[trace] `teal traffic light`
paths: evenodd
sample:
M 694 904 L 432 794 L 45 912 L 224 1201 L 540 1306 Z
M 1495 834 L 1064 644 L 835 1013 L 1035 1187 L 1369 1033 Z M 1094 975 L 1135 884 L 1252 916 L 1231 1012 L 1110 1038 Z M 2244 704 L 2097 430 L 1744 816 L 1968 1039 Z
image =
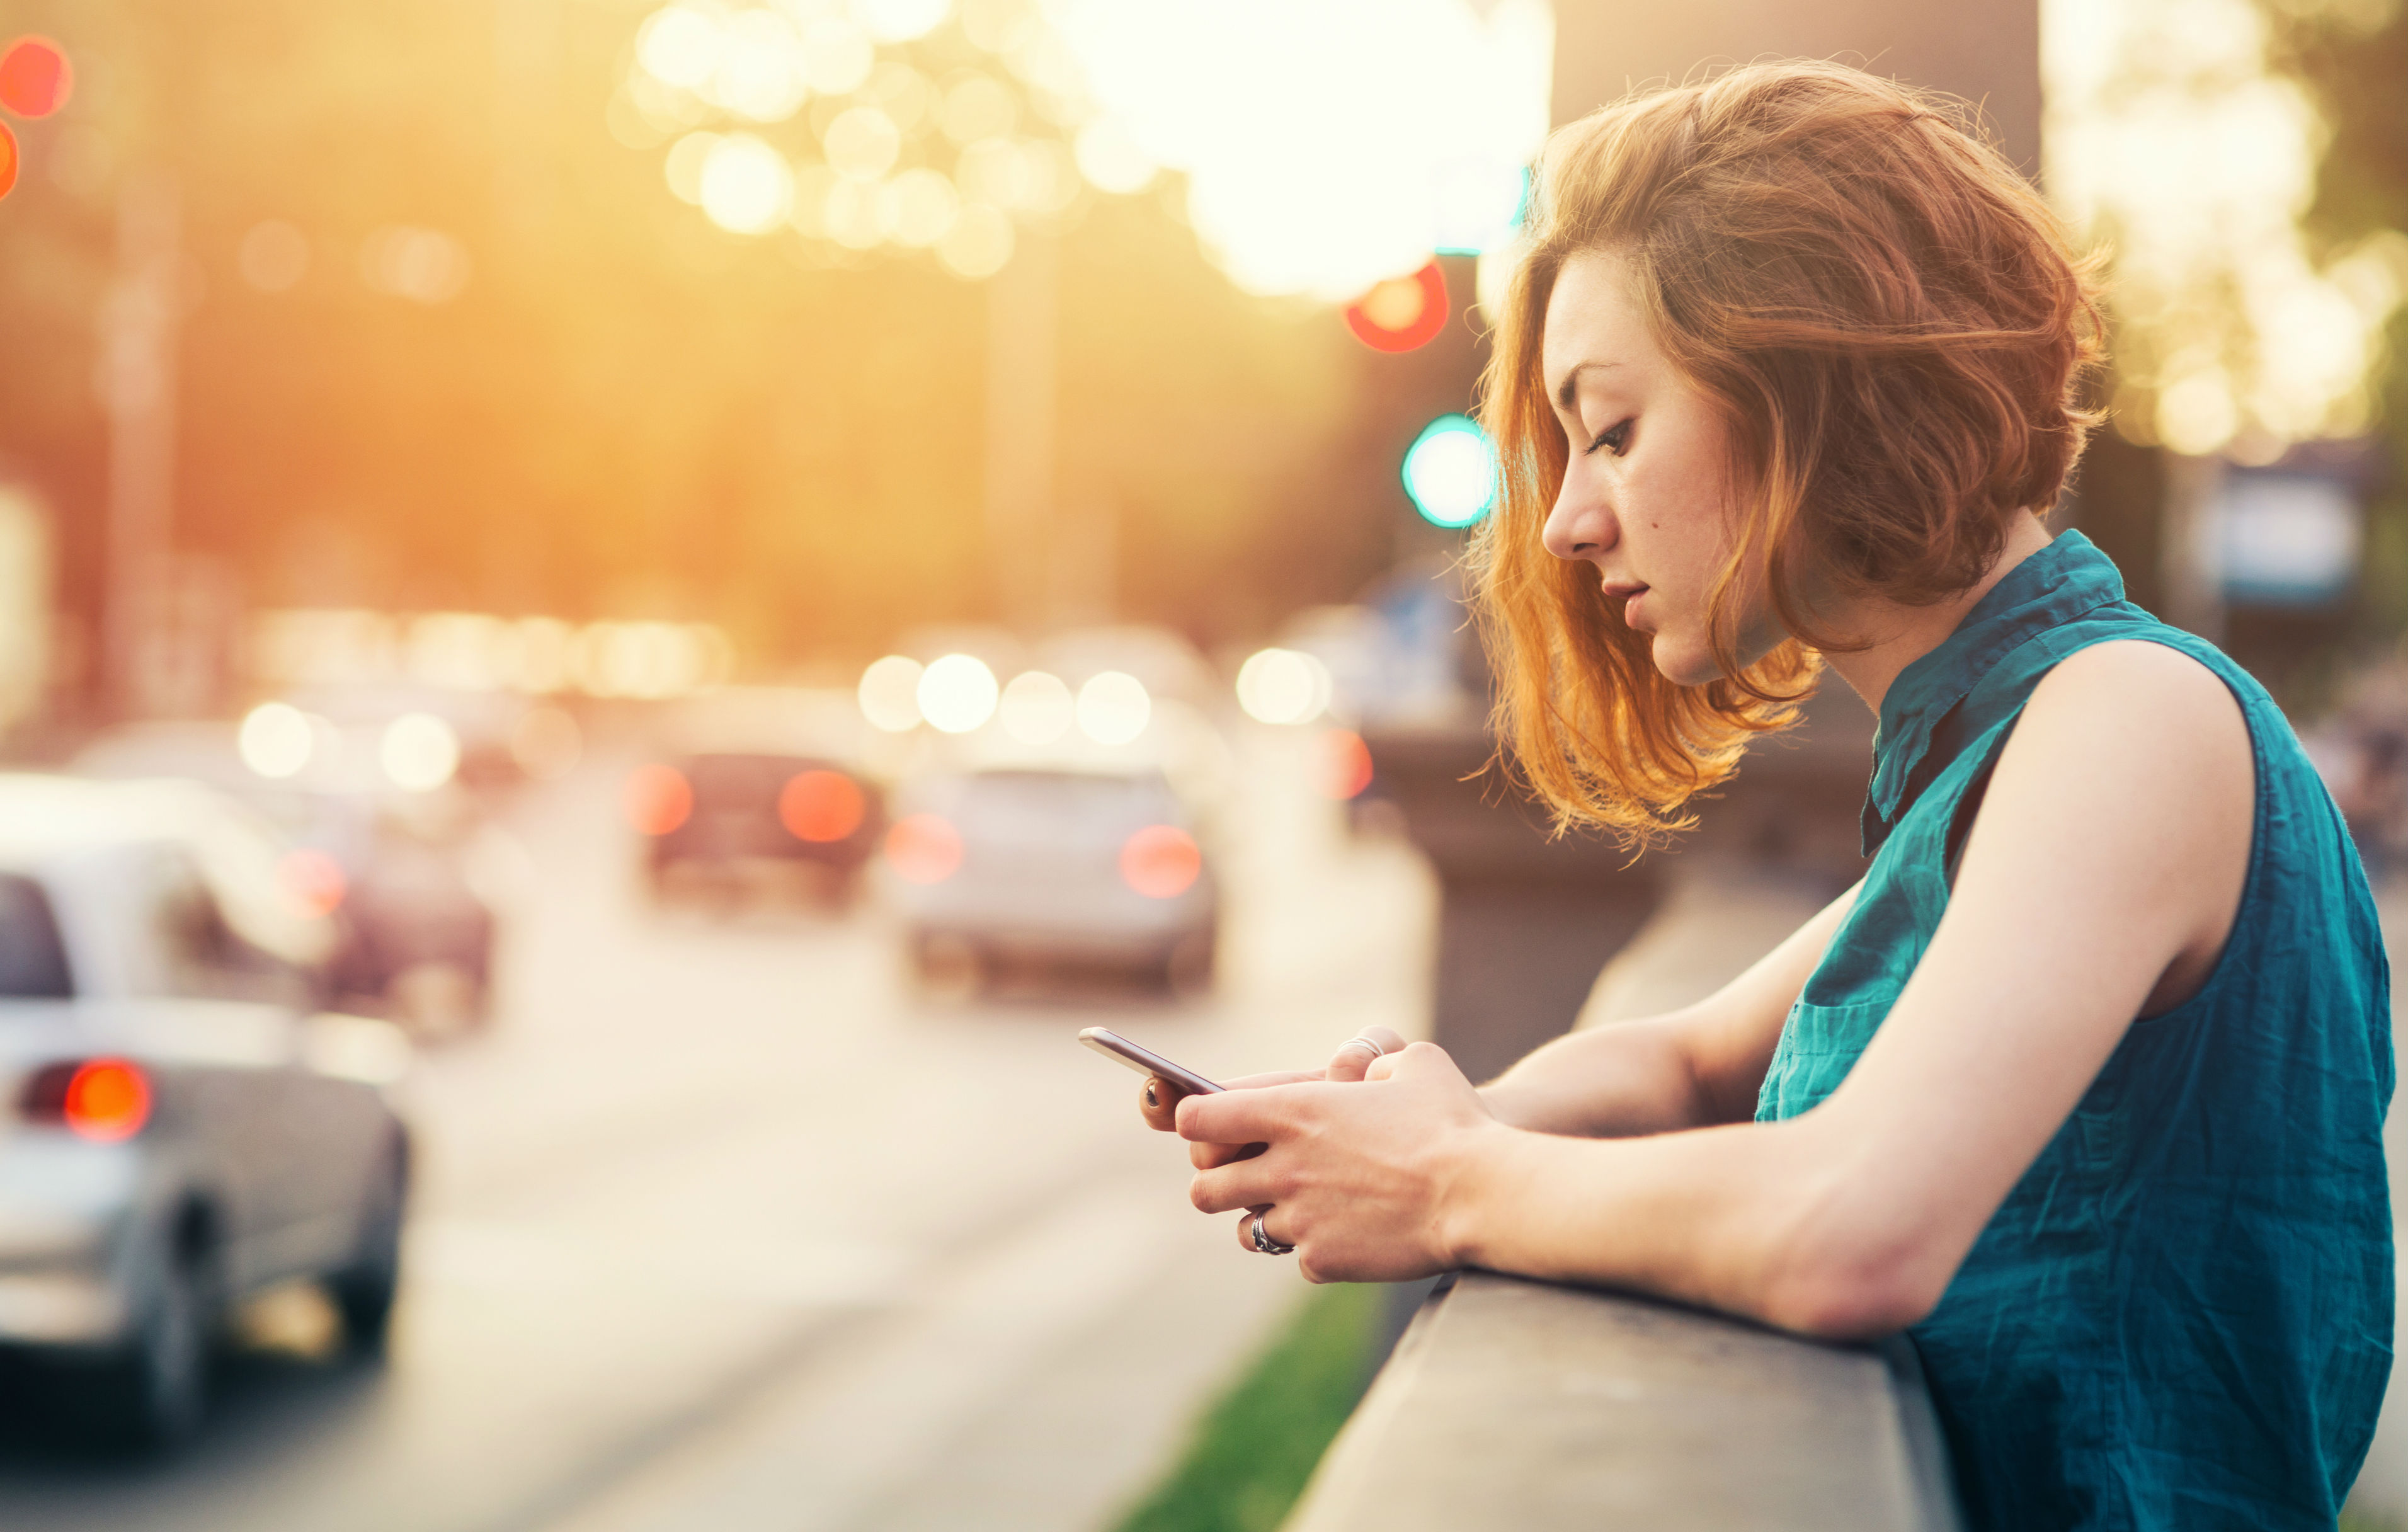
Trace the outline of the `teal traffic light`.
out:
M 1401 475 L 1405 491 L 1423 518 L 1444 528 L 1463 528 L 1476 523 L 1494 508 L 1498 487 L 1498 461 L 1493 445 L 1479 423 L 1461 414 L 1448 414 L 1432 421 L 1422 432 L 1404 456 Z

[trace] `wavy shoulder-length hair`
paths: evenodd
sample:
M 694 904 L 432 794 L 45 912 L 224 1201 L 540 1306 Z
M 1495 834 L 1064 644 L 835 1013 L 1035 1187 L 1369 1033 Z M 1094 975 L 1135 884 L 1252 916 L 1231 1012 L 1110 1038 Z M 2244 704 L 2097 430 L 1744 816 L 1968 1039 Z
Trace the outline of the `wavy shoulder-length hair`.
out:
M 2088 273 L 2054 214 L 1956 104 L 1836 64 L 1782 62 L 1738 68 L 1704 82 L 1638 93 L 1556 131 L 1540 164 L 1523 254 L 1498 317 L 1479 408 L 1501 460 L 1498 505 L 1469 551 L 1475 612 L 1498 672 L 1497 735 L 1518 770 L 1565 827 L 1584 823 L 1642 843 L 1693 824 L 1683 805 L 1732 775 L 1751 737 L 1787 725 L 1840 635 L 1823 631 L 1804 594 L 1929 604 L 1973 586 L 2000 554 L 2014 512 L 2053 508 L 2096 416 L 2080 400 L 2101 328 Z M 1627 262 L 1656 340 L 1675 366 L 1715 405 L 1727 427 L 1733 521 L 1728 555 L 1711 588 L 1709 630 L 1721 676 L 1699 687 L 1670 682 L 1583 565 L 1548 555 L 1541 533 L 1565 476 L 1569 448 L 1541 376 L 1541 338 L 1551 291 L 1567 260 L 1609 251 Z M 1753 666 L 1738 663 L 1736 602 L 1760 591 L 1787 637 Z

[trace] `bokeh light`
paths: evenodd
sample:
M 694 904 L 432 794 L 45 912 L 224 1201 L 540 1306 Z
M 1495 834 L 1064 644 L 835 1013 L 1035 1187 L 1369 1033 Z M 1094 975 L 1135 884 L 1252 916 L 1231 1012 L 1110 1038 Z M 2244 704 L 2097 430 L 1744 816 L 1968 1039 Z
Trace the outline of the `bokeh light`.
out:
M 622 792 L 622 811 L 628 823 L 640 834 L 654 838 L 670 834 L 685 823 L 693 811 L 694 800 L 691 784 L 678 769 L 656 762 L 638 766 L 629 775 Z
M 906 656 L 889 655 L 874 662 L 865 669 L 857 688 L 857 699 L 864 717 L 875 727 L 888 733 L 901 733 L 912 729 L 924 720 L 916 695 L 924 674 L 924 666 Z
M 841 96 L 857 90 L 868 79 L 877 59 L 872 40 L 841 13 L 824 13 L 812 19 L 803 29 L 801 44 L 805 79 L 812 90 L 827 95 Z
M 129 1139 L 141 1130 L 150 1115 L 153 1097 L 148 1077 L 138 1065 L 120 1058 L 89 1061 L 76 1069 L 66 1086 L 62 1109 L 64 1124 L 79 1137 L 102 1143 Z
M 921 166 L 904 172 L 878 188 L 877 219 L 881 231 L 899 244 L 921 249 L 935 244 L 952 228 L 959 211 L 959 198 L 951 180 L 935 170 Z
M 960 868 L 964 854 L 963 839 L 953 825 L 937 814 L 924 812 L 907 815 L 889 829 L 883 851 L 891 869 L 906 881 L 925 885 L 943 881 Z
M 458 734 L 447 721 L 429 713 L 414 712 L 400 715 L 386 725 L 380 745 L 380 762 L 389 780 L 408 793 L 429 793 L 451 781 L 461 758 Z
M 907 42 L 924 36 L 942 22 L 952 11 L 952 0 L 853 0 L 852 12 L 875 40 L 887 43 Z
M 1446 528 L 1467 527 L 1481 520 L 1492 508 L 1497 491 L 1498 465 L 1493 446 L 1478 423 L 1464 415 L 1449 414 L 1430 422 L 1408 450 L 1402 465 L 1402 481 L 1409 496 L 1424 519 Z
M 246 766 L 258 775 L 274 780 L 296 776 L 308 766 L 313 752 L 315 731 L 308 715 L 287 703 L 270 702 L 255 707 L 245 716 L 237 731 L 237 751 Z
M 1184 893 L 1195 884 L 1202 869 L 1202 853 L 1192 835 L 1175 826 L 1158 823 L 1135 831 L 1123 845 L 1118 859 L 1122 878 L 1134 892 L 1150 898 L 1168 899 Z
M 374 291 L 431 306 L 450 301 L 463 291 L 470 279 L 470 258 L 465 245 L 441 230 L 394 224 L 374 230 L 363 244 L 360 264 L 362 279 Z
M 1359 796 L 1371 783 L 1375 772 L 1371 754 L 1362 736 L 1352 730 L 1335 727 L 1316 737 L 1309 771 L 1315 791 L 1328 798 L 1342 801 Z
M 640 25 L 637 36 L 637 58 L 641 66 L 660 81 L 695 91 L 710 79 L 718 66 L 722 41 L 720 21 L 710 13 L 683 6 L 670 6 L 653 13 Z
M 707 689 L 723 680 L 732 662 L 725 636 L 707 624 L 605 621 L 575 630 L 566 654 L 567 671 L 579 689 L 594 696 L 659 699 L 691 694 Z
M 1269 647 L 1249 657 L 1240 669 L 1235 688 L 1241 709 L 1254 720 L 1271 724 L 1296 724 L 1310 722 L 1326 710 L 1331 696 L 1332 683 L 1328 670 L 1316 656 L 1297 651 Z
M 1388 279 L 1376 284 L 1345 309 L 1345 320 L 1352 333 L 1368 346 L 1384 352 L 1404 352 L 1423 346 L 1441 333 L 1449 315 L 1449 294 L 1440 264 L 1433 258 L 1412 275 Z
M 966 279 L 980 279 L 992 275 L 1008 264 L 1017 242 L 1010 219 L 1000 210 L 982 204 L 966 205 L 936 247 L 939 259 L 948 271 Z
M 1119 671 L 1104 671 L 1091 678 L 1080 688 L 1076 702 L 1076 719 L 1081 731 L 1100 744 L 1111 745 L 1129 744 L 1144 733 L 1152 715 L 1152 701 L 1145 686 L 1135 677 Z
M 308 918 L 323 918 L 340 906 L 348 892 L 348 881 L 340 863 L 322 850 L 304 847 L 286 852 L 277 863 L 276 875 L 279 887 L 297 912 Z
M 752 7 L 730 18 L 721 37 L 717 64 L 702 93 L 716 105 L 757 122 L 775 122 L 794 116 L 810 93 L 803 70 L 798 39 L 788 20 L 773 11 Z
M 939 126 L 948 138 L 964 145 L 987 138 L 1008 136 L 1017 124 L 1019 105 L 1010 90 L 988 75 L 972 72 L 958 79 L 945 92 L 938 114 Z
M 1158 174 L 1159 167 L 1145 154 L 1118 122 L 1108 118 L 1091 122 L 1080 130 L 1074 141 L 1075 161 L 1082 176 L 1101 191 L 1125 196 L 1145 190 Z
M 1038 745 L 1054 743 L 1069 732 L 1076 719 L 1076 702 L 1067 683 L 1049 672 L 1028 671 L 1016 675 L 1001 694 L 999 710 L 1001 726 L 1010 737 L 1022 744 Z
M 73 69 L 63 48 L 48 38 L 29 36 L 18 38 L 0 53 L 0 107 L 21 118 L 40 120 L 64 107 L 73 92 Z
M 860 828 L 867 813 L 867 799 L 858 784 L 848 775 L 835 770 L 817 768 L 797 774 L 786 782 L 779 797 L 779 817 L 784 827 L 800 840 L 816 844 L 841 841 Z
M 5 197 L 13 188 L 17 179 L 20 162 L 20 152 L 17 139 L 5 122 L 0 122 L 0 197 Z
M 711 152 L 723 136 L 715 132 L 698 131 L 683 136 L 671 144 L 664 159 L 664 175 L 670 193 L 681 201 L 696 206 L 701 204 L 703 171 Z
M 792 171 L 783 156 L 767 143 L 747 133 L 724 135 L 710 146 L 700 167 L 696 196 L 708 219 L 731 233 L 763 235 L 786 221 L 793 193 Z
M 915 695 L 920 714 L 934 727 L 948 734 L 965 734 L 980 728 L 996 713 L 1000 691 L 992 670 L 982 662 L 968 654 L 953 653 L 943 656 L 928 666 L 916 686 Z
M 880 107 L 866 106 L 848 108 L 831 121 L 822 139 L 828 165 L 841 175 L 859 180 L 876 180 L 896 164 L 901 149 L 901 133 L 892 119 Z

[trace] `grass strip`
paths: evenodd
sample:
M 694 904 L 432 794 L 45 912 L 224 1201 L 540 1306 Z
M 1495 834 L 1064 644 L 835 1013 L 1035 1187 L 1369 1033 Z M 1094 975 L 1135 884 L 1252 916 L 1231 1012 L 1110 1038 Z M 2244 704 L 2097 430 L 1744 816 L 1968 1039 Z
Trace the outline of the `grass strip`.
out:
M 1338 1284 L 1313 1290 L 1290 1323 L 1240 1379 L 1204 1413 L 1181 1461 L 1120 1523 L 1116 1532 L 1274 1532 L 1298 1498 L 1323 1453 L 1358 1402 L 1368 1382 L 1367 1366 L 1385 1289 L 1378 1284 Z

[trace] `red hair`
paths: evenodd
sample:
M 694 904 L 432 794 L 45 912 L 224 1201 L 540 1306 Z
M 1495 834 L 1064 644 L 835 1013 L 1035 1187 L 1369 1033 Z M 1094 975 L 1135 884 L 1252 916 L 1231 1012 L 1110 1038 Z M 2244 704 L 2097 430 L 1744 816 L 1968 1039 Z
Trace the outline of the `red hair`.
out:
M 1975 132 L 1965 107 L 1835 64 L 1784 63 L 1745 66 L 1702 83 L 1638 93 L 1556 131 L 1541 162 L 1526 251 L 1498 315 L 1480 409 L 1502 463 L 1498 505 L 1471 545 L 1475 611 L 1498 672 L 1497 731 L 1518 769 L 1564 825 L 1590 823 L 1644 841 L 1690 825 L 1685 800 L 1730 776 L 1753 736 L 1785 726 L 1840 635 L 1821 631 L 1799 590 L 1926 605 L 1975 585 L 1999 556 L 2014 512 L 2053 508 L 2096 417 L 2079 398 L 2102 328 L 2086 265 L 2036 191 Z M 1541 372 L 1541 334 L 1555 279 L 1571 256 L 1609 251 L 1628 263 L 1656 342 L 1726 418 L 1736 495 L 1731 554 L 1712 586 L 1708 629 L 1722 676 L 1700 687 L 1676 685 L 1654 667 L 1648 637 L 1627 627 L 1583 566 L 1548 555 L 1540 536 L 1565 474 L 1568 448 Z M 1736 655 L 1735 593 L 1761 590 L 1788 637 L 1744 668 Z

